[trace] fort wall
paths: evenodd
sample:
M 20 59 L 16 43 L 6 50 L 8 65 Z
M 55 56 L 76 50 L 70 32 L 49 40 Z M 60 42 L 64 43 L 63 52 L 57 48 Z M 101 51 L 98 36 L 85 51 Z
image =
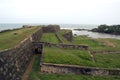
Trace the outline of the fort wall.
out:
M 48 73 L 63 74 L 73 74 L 82 75 L 80 74 L 85 75 L 91 75 L 96 76 L 111 75 L 120 75 L 120 69 L 110 69 L 104 68 L 90 67 L 86 67 L 82 66 L 72 65 L 58 64 L 47 63 L 43 63 L 41 69 L 42 72 L 44 73 Z
M 51 32 L 54 33 L 60 30 L 60 27 L 57 25 L 49 25 L 45 27 L 43 27 L 39 30 L 34 33 L 29 37 L 23 40 L 20 44 L 13 48 L 2 51 L 0 51 L 0 79 L 3 80 L 21 80 L 21 78 L 27 67 L 34 53 L 33 50 L 34 49 L 33 42 L 42 44 L 43 46 L 56 47 L 66 49 L 76 49 L 85 50 L 89 50 L 89 47 L 86 45 L 81 45 L 65 44 L 57 44 L 46 42 L 39 42 L 40 38 L 41 38 L 43 33 L 47 33 Z M 63 73 L 78 74 L 95 75 L 120 75 L 120 69 L 112 69 L 89 67 L 84 67 L 73 65 L 54 64 L 48 63 L 42 63 L 44 54 L 43 50 L 44 51 L 42 48 L 42 56 L 41 54 L 40 59 L 41 65 L 40 63 L 41 69 L 41 71 L 47 73 Z M 63 37 L 65 37 L 68 41 L 72 41 L 72 31 L 64 34 Z M 93 54 L 97 53 L 101 53 L 101 51 L 97 51 L 99 52 L 90 52 Z M 60 42 L 62 41 L 60 40 L 59 40 Z M 109 52 L 108 50 L 107 52 Z M 105 51 L 104 53 L 106 53 Z
M 46 42 L 37 42 L 43 44 L 45 46 L 52 47 L 56 47 L 66 49 L 77 49 L 84 50 L 88 50 L 90 48 L 86 45 L 80 45 L 68 44 L 62 44 L 64 43 L 58 44 Z
M 15 47 L 14 48 L 1 51 L 0 52 L 0 80 L 21 80 L 21 77 L 25 71 L 33 55 L 32 45 L 32 41 L 38 41 L 39 39 L 40 37 L 41 39 L 42 34 L 42 30 L 40 29 L 31 36 L 27 38 L 20 42 L 20 44 Z
M 73 40 L 73 36 L 72 31 L 70 31 L 62 35 L 64 38 L 67 38 L 65 39 L 71 42 Z
M 42 28 L 42 29 L 44 33 L 54 33 L 59 31 L 60 30 L 60 26 L 58 25 L 49 25 Z
M 114 53 L 118 53 L 119 55 L 120 51 L 120 50 L 98 50 L 94 51 L 90 51 L 92 55 L 93 54 L 107 54 Z

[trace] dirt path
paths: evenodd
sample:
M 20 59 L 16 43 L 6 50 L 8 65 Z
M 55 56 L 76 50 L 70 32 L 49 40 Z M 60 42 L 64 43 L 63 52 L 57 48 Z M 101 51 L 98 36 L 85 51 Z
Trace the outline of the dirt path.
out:
M 108 40 L 98 40 L 99 42 L 109 47 L 116 47 L 116 45 Z
M 34 57 L 35 59 L 34 55 L 28 66 L 21 80 L 27 80 L 29 76 L 29 74 L 32 69 L 32 68 L 34 61 Z
M 113 42 L 108 41 L 104 41 L 104 44 L 110 47 L 116 47 L 115 44 L 111 43 Z
M 93 55 L 90 51 L 89 49 L 88 52 L 92 61 L 95 63 L 95 59 Z

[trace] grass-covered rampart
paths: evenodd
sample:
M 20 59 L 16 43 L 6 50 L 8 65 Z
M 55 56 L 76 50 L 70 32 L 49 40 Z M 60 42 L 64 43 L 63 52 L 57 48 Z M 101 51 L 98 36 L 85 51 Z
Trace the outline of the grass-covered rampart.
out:
M 95 59 L 95 63 L 93 62 L 91 57 L 89 53 L 88 52 L 88 51 L 79 50 L 75 49 L 65 49 L 55 48 L 45 47 L 44 50 L 44 62 L 48 63 L 63 64 L 77 65 L 84 66 L 96 67 L 111 68 L 120 68 L 119 58 L 119 54 L 113 54 L 115 53 L 107 54 L 95 54 L 93 55 Z M 65 39 L 62 35 L 63 34 L 67 32 L 68 31 L 62 30 L 57 33 L 59 37 L 60 37 L 63 42 L 64 43 L 77 44 L 77 45 L 79 44 L 88 45 L 90 50 L 92 51 L 103 50 L 103 51 L 106 50 L 119 50 L 120 48 L 120 40 L 114 39 L 95 39 L 84 36 L 81 36 L 73 37 L 73 41 L 71 43 L 66 40 Z M 58 43 L 58 41 L 54 33 L 44 33 L 42 38 L 41 41 L 51 42 L 54 43 Z M 112 47 L 111 45 L 112 43 Z M 107 66 L 106 64 L 107 62 Z
M 78 37 L 74 37 L 72 43 L 75 44 L 81 44 L 88 45 L 90 50 L 94 51 L 97 50 L 120 50 L 120 40 L 114 39 L 95 39 L 84 36 L 76 36 Z
M 27 37 L 28 37 L 35 32 L 41 28 L 39 27 L 33 27 L 29 28 L 22 28 L 13 30 L 0 33 L 0 50 L 2 50 L 15 47 L 17 45 L 23 40 Z
M 44 53 L 43 62 L 48 63 L 63 64 L 76 65 L 83 66 L 94 67 L 111 68 L 120 68 L 119 58 L 120 54 L 113 54 L 115 53 L 107 54 L 93 54 L 93 55 L 95 59 L 95 64 L 92 60 L 88 51 L 83 50 L 71 49 L 64 49 L 53 47 L 44 47 Z M 33 68 L 29 76 L 29 79 L 27 80 L 119 80 L 120 78 L 119 76 L 97 76 L 83 75 L 65 74 L 51 74 L 41 73 L 39 68 L 39 58 L 37 55 L 34 63 Z M 76 45 L 81 44 L 88 45 L 90 50 L 92 51 L 99 50 L 119 50 L 120 48 L 120 40 L 112 39 L 93 39 L 88 37 L 82 36 L 73 37 L 73 41 L 71 43 L 65 39 L 62 35 L 68 31 L 62 30 L 56 33 L 60 39 L 63 43 L 78 44 Z M 58 44 L 59 43 L 57 38 L 56 37 L 54 33 L 44 33 L 41 40 L 40 41 L 56 43 Z

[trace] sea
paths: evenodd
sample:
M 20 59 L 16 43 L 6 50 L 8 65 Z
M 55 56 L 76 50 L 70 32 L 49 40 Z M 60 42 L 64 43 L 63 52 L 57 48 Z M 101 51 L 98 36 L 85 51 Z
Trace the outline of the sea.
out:
M 93 38 L 107 38 L 120 39 L 120 35 L 115 35 L 102 33 L 87 31 L 83 31 L 73 30 L 76 29 L 86 29 L 90 30 L 94 28 L 97 28 L 99 26 L 95 24 L 57 24 L 60 25 L 61 30 L 62 29 L 68 29 L 72 30 L 74 36 L 75 35 L 79 35 L 77 36 L 82 35 L 83 35 Z M 0 31 L 10 29 L 20 28 L 24 25 L 49 25 L 47 24 L 29 24 L 31 23 L 25 24 L 20 23 L 16 24 L 10 24 L 4 23 L 6 24 L 0 24 Z

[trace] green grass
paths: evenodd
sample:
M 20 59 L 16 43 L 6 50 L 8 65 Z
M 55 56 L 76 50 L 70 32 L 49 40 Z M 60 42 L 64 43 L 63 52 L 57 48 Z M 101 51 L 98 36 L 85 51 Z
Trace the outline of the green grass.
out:
M 55 48 L 45 47 L 44 51 L 45 49 L 44 60 L 42 60 L 46 63 L 49 63 L 62 64 L 76 65 L 83 66 L 97 67 L 108 68 L 120 68 L 120 62 L 119 64 L 120 58 L 119 59 L 120 55 L 120 54 L 94 54 L 95 59 L 96 63 L 92 62 L 91 58 L 90 57 L 90 56 L 87 51 L 83 51 L 74 49 L 63 49 Z
M 15 46 L 21 42 L 21 41 L 35 32 L 39 29 L 41 28 L 39 27 L 34 27 L 30 28 L 23 28 L 16 30 L 9 31 L 1 33 L 0 34 L 0 50 L 2 50 L 15 47 Z M 17 35 L 14 35 L 14 33 L 17 33 Z
M 41 40 L 40 41 L 46 42 L 59 43 L 58 39 L 56 38 L 55 33 L 44 33 L 42 36 Z
M 62 64 L 67 64 L 76 65 L 87 66 L 91 66 L 89 65 L 94 66 L 92 65 L 96 66 L 94 64 L 90 58 L 90 57 L 87 51 L 83 51 L 75 49 L 67 49 L 53 48 L 45 47 L 44 51 L 45 49 L 44 60 L 43 61 L 47 63 L 51 63 Z
M 88 45 L 89 46 L 91 50 L 102 49 L 100 48 L 105 48 L 105 45 L 102 44 L 97 41 L 94 40 L 90 38 L 83 36 L 79 36 L 81 37 L 75 37 L 73 38 L 73 42 L 71 43 L 75 44 L 79 44 Z
M 68 74 L 45 74 L 39 73 L 35 73 L 36 77 L 37 78 L 29 79 L 30 80 L 120 80 L 120 77 L 118 76 L 92 76 L 86 75 L 88 76 L 84 75 L 80 75 Z
M 29 75 L 28 80 L 39 80 L 37 76 L 40 76 L 38 75 L 40 71 L 40 56 L 37 55 L 33 57 L 35 58 L 34 63 L 32 69 Z
M 75 44 L 81 44 L 88 45 L 91 51 L 92 50 L 119 50 L 120 48 L 120 40 L 114 39 L 93 39 L 88 37 L 82 36 L 76 36 L 78 37 L 74 37 L 72 43 Z M 108 41 L 116 44 L 116 47 L 111 47 L 107 46 L 100 42 L 100 40 L 107 40 Z
M 103 66 L 101 67 L 112 68 L 120 68 L 120 54 L 115 53 L 117 54 L 113 53 L 110 53 L 112 54 L 94 54 L 95 59 L 96 61 L 96 65 L 100 67 Z
M 82 75 L 67 74 L 51 74 L 41 73 L 39 69 L 39 56 L 35 56 L 35 59 L 32 70 L 30 73 L 29 78 L 28 76 L 28 80 L 120 80 L 120 76 L 96 76 Z

